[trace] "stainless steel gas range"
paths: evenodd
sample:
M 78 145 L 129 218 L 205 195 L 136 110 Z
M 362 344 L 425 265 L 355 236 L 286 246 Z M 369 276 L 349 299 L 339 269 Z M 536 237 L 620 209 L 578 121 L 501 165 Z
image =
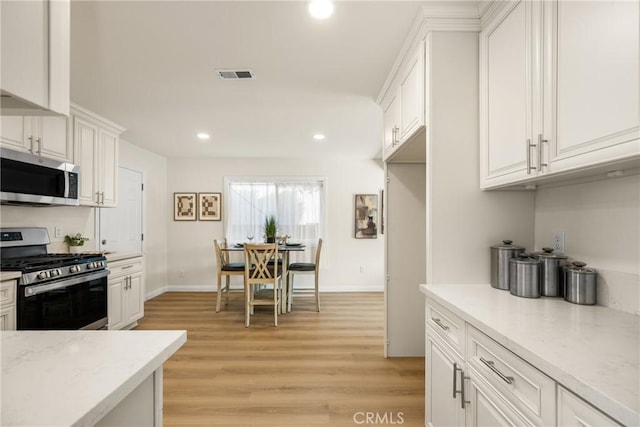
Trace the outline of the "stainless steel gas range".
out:
M 47 246 L 50 242 L 46 228 L 1 228 L 0 233 L 0 271 L 18 271 L 22 273 L 17 290 L 17 330 L 62 330 L 85 329 L 107 329 L 107 277 L 109 273 L 106 258 L 100 254 L 87 254 L 47 253 Z

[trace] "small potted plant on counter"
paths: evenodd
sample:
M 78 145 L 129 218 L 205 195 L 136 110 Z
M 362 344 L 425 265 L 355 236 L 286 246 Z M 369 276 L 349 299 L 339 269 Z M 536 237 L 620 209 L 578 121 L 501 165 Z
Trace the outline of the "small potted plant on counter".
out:
M 85 241 L 87 241 L 90 239 L 83 237 L 81 233 L 76 234 L 71 236 L 66 234 L 64 241 L 69 247 L 69 253 L 78 253 L 83 252 L 83 248 Z
M 277 223 L 276 219 L 274 215 L 270 215 L 265 218 L 264 234 L 265 232 L 266 243 L 275 243 L 276 239 L 277 231 Z

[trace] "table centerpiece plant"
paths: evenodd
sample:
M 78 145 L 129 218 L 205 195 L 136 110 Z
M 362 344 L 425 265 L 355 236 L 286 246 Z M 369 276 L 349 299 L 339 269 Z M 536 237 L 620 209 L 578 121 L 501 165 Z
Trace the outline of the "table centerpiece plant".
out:
M 266 217 L 264 227 L 264 232 L 266 240 L 266 243 L 275 243 L 276 239 L 277 231 L 277 221 L 275 215 L 270 215 Z

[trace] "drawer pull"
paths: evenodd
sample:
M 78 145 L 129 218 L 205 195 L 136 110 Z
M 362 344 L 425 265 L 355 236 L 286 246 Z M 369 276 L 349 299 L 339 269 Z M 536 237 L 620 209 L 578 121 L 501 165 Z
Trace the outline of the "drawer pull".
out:
M 134 267 L 134 265 L 126 265 L 128 266 L 124 266 L 120 269 L 128 269 Z
M 507 376 L 506 376 L 501 372 L 493 365 L 495 365 L 493 361 L 489 361 L 485 359 L 482 357 L 480 357 L 480 361 L 484 364 L 492 371 L 502 379 L 502 380 L 508 384 L 512 384 L 514 379 L 513 377 Z
M 432 321 L 438 325 L 441 328 L 446 331 L 450 329 L 449 327 L 443 324 L 439 318 L 437 318 L 431 317 Z

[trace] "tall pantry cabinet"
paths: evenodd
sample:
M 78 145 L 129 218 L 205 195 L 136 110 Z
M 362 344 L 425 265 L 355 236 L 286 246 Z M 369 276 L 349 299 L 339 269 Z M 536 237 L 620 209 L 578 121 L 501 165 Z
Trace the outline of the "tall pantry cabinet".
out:
M 425 352 L 424 302 L 418 296 L 420 283 L 489 283 L 489 247 L 506 235 L 530 247 L 533 243 L 533 195 L 525 192 L 507 192 L 489 195 L 480 191 L 478 184 L 478 39 L 480 28 L 477 5 L 453 2 L 448 5 L 427 5 L 421 9 L 378 98 L 382 111 L 388 111 L 396 103 L 399 113 L 385 115 L 383 140 L 388 139 L 392 125 L 386 122 L 387 116 L 399 122 L 395 146 L 384 151 L 386 182 L 384 196 L 385 276 L 385 322 L 386 355 L 390 357 L 422 356 Z

